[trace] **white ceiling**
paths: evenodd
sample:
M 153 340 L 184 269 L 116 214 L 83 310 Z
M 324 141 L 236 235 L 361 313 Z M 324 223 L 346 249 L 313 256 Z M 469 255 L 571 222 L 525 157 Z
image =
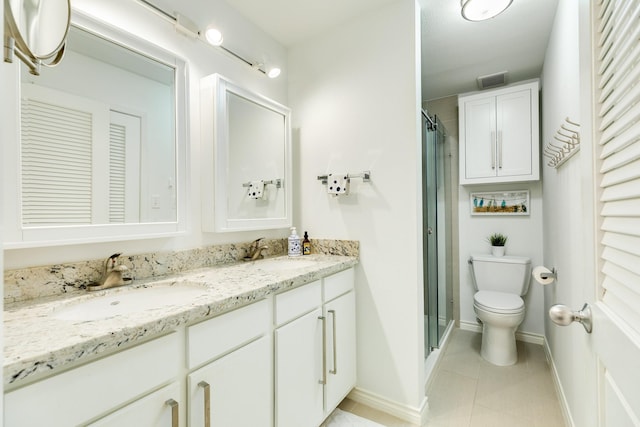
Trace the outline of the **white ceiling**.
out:
M 515 82 L 540 76 L 545 52 L 558 0 L 515 0 L 507 10 L 495 18 L 482 22 L 468 22 L 460 16 L 460 0 L 418 0 L 422 8 L 422 98 L 426 100 L 477 90 L 476 77 L 508 70 L 508 82 Z M 408 0 L 225 0 L 227 4 L 287 48 L 362 14 L 391 2 Z M 180 0 L 156 0 L 175 4 L 175 11 L 186 5 Z

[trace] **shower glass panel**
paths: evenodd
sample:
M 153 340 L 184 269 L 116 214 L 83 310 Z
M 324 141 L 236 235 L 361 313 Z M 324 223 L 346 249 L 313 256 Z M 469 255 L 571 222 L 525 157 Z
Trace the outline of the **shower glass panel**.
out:
M 452 317 L 451 256 L 451 231 L 450 216 L 451 200 L 450 183 L 447 178 L 450 174 L 450 159 L 446 151 L 445 128 L 434 115 L 433 119 L 423 111 L 422 165 L 423 183 L 423 220 L 424 284 L 425 358 L 435 348 L 439 347 L 444 332 Z

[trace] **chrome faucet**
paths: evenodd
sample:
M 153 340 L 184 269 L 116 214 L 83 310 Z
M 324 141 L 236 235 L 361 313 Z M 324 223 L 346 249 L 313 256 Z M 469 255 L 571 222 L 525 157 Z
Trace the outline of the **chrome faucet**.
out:
M 89 291 L 98 290 L 121 286 L 131 283 L 133 279 L 123 277 L 123 272 L 128 270 L 127 266 L 121 264 L 117 264 L 117 260 L 122 253 L 116 253 L 107 258 L 104 263 L 104 267 L 103 276 L 99 284 L 87 286 Z
M 253 241 L 249 249 L 248 256 L 244 260 L 250 260 L 254 261 L 260 258 L 264 258 L 263 250 L 269 249 L 268 245 L 261 245 L 259 242 L 265 238 L 259 238 Z

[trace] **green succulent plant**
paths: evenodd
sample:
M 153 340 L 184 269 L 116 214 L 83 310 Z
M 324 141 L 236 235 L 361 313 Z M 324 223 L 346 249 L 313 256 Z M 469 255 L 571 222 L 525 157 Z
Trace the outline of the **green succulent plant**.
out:
M 487 238 L 487 239 L 492 246 L 505 246 L 508 237 L 500 233 L 494 233 Z

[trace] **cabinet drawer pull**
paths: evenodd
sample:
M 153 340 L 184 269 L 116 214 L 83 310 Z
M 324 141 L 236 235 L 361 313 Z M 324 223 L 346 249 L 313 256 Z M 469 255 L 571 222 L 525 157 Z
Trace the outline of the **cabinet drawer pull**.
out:
M 491 168 L 495 170 L 496 162 L 496 135 L 494 131 L 492 131 L 491 134 Z
M 326 356 L 326 316 L 319 316 L 318 319 L 322 321 L 322 376 L 320 380 L 319 379 L 319 384 L 325 385 L 327 380 L 326 377 L 326 367 L 327 363 Z
M 170 406 L 171 410 L 171 426 L 174 427 L 179 427 L 179 406 L 178 402 L 173 399 L 169 399 L 164 403 L 169 406 Z
M 204 388 L 204 427 L 211 427 L 210 412 L 211 399 L 210 396 L 210 385 L 204 381 L 199 381 L 198 386 Z
M 337 348 L 336 323 L 337 319 L 335 310 L 328 310 L 328 314 L 329 313 L 332 315 L 333 319 L 333 326 L 332 324 L 333 336 L 332 340 L 333 342 L 333 369 L 329 371 L 332 374 L 337 375 L 338 370 L 337 369 Z

